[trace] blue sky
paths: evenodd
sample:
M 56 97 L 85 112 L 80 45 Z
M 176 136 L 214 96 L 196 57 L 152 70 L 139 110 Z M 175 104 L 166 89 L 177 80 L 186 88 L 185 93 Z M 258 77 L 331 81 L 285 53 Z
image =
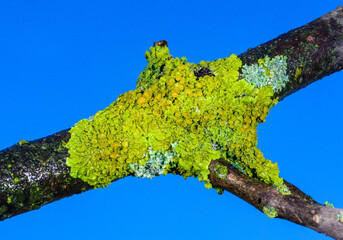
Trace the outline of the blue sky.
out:
M 79 119 L 86 118 L 107 106 L 122 93 L 135 88 L 135 80 L 146 65 L 144 53 L 157 40 L 168 39 L 171 54 L 176 57 L 186 56 L 189 61 L 211 60 L 227 57 L 232 53 L 239 54 L 290 30 L 303 25 L 336 8 L 342 1 L 235 1 L 108 1 L 75 0 L 71 1 L 34 1 L 2 0 L 0 4 L 0 82 L 1 89 L 0 150 L 23 140 L 33 140 L 73 126 Z M 195 179 L 169 175 L 150 179 L 125 178 L 104 189 L 97 189 L 50 204 L 37 211 L 26 213 L 0 223 L 1 239 L 132 239 L 330 239 L 306 228 L 278 219 L 270 219 L 243 201 L 229 193 L 220 196 L 213 190 L 208 190 Z M 343 120 L 341 90 L 343 86 L 343 73 L 339 72 L 321 80 L 287 98 L 272 109 L 265 122 L 258 127 L 259 146 L 266 158 L 278 163 L 282 176 L 321 203 L 327 201 L 343 209 L 342 175 L 343 135 Z

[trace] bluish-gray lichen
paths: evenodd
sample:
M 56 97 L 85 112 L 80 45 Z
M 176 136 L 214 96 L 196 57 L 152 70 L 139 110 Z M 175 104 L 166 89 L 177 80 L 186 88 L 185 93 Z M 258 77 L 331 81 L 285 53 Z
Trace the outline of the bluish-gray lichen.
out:
M 173 162 L 173 157 L 177 155 L 178 154 L 174 151 L 164 152 L 161 150 L 154 150 L 150 147 L 147 154 L 143 154 L 143 158 L 148 158 L 147 162 L 143 165 L 134 164 L 130 164 L 130 167 L 133 171 L 135 176 L 140 177 L 152 178 L 153 177 L 160 174 L 163 174 L 165 169 L 169 163 Z M 172 144 L 173 149 L 175 148 L 176 144 Z
M 277 56 L 271 59 L 267 56 L 263 59 L 258 60 L 258 64 L 246 65 L 242 66 L 242 76 L 245 80 L 253 85 L 258 88 L 269 85 L 273 88 L 274 92 L 278 92 L 282 90 L 285 86 L 285 85 L 289 80 L 286 70 L 287 68 L 287 57 L 283 56 Z

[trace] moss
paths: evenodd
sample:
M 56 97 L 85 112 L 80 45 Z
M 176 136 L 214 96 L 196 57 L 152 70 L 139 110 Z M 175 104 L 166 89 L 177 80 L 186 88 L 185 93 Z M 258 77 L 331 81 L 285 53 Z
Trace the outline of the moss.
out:
M 207 188 L 212 187 L 208 179 L 209 171 L 208 167 L 211 160 L 221 158 L 240 167 L 242 171 L 248 175 L 280 189 L 284 189 L 283 180 L 278 176 L 279 172 L 277 164 L 265 159 L 262 153 L 257 147 L 257 124 L 264 122 L 270 108 L 277 103 L 277 99 L 273 99 L 274 92 L 272 86 L 265 85 L 257 87 L 239 76 L 239 71 L 242 65 L 241 60 L 235 55 L 212 62 L 206 62 L 202 61 L 198 64 L 188 63 L 185 57 L 181 58 L 172 58 L 167 47 L 163 46 L 155 46 L 145 53 L 148 65 L 140 75 L 137 82 L 137 89 L 121 95 L 106 109 L 97 113 L 89 119 L 80 120 L 70 131 L 72 137 L 66 145 L 69 149 L 70 156 L 67 160 L 67 165 L 71 167 L 71 176 L 79 178 L 96 187 L 105 187 L 115 179 L 130 175 L 151 177 L 155 175 L 171 173 L 189 177 L 198 177 L 199 181 L 204 181 Z M 197 75 L 193 74 L 201 69 L 207 74 Z M 168 161 L 164 158 L 169 153 Z
M 263 208 L 263 212 L 270 218 L 274 218 L 278 216 L 278 214 L 275 208 L 273 207 L 268 206 L 264 206 Z

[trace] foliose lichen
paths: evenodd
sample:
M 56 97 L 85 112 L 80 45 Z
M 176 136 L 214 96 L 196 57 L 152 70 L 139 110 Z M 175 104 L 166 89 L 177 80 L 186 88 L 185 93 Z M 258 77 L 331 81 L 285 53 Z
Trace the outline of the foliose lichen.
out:
M 158 174 L 174 173 L 186 177 L 198 177 L 199 181 L 204 181 L 207 188 L 212 187 L 208 179 L 210 162 L 214 159 L 222 158 L 239 167 L 247 175 L 274 186 L 281 192 L 287 191 L 279 172 L 277 164 L 265 159 L 262 153 L 257 147 L 257 124 L 264 122 L 270 108 L 277 103 L 272 84 L 255 85 L 238 75 L 242 64 L 241 60 L 234 54 L 227 58 L 211 62 L 202 61 L 198 64 L 188 63 L 186 58 L 172 58 L 166 46 L 155 46 L 145 53 L 148 65 L 138 78 L 136 89 L 119 96 L 117 100 L 104 110 L 97 113 L 91 118 L 81 120 L 70 130 L 71 138 L 67 144 L 70 156 L 67 160 L 67 165 L 71 167 L 71 176 L 80 178 L 96 187 L 105 187 L 115 179 L 130 175 L 152 177 Z M 275 61 L 267 58 L 260 62 L 267 80 L 276 78 L 276 69 L 281 72 L 285 71 L 282 56 Z M 195 75 L 198 69 L 204 69 L 212 74 Z M 246 66 L 244 77 L 250 76 Z
M 166 175 L 166 172 L 164 171 L 168 164 L 172 162 L 174 156 L 177 156 L 177 153 L 174 151 L 168 152 L 164 152 L 163 149 L 155 151 L 150 147 L 147 154 L 143 154 L 142 156 L 143 158 L 140 162 L 141 166 L 135 163 L 129 165 L 132 170 L 133 171 L 135 176 L 140 177 L 144 177 L 151 178 L 157 175 L 165 173 Z M 176 143 L 172 144 L 173 149 L 177 144 L 178 143 Z M 149 159 L 146 162 L 145 158 Z M 145 159 L 145 163 L 143 164 L 143 163 Z
M 270 218 L 274 218 L 278 216 L 278 214 L 275 208 L 270 206 L 264 206 L 263 208 L 263 212 Z
M 246 65 L 242 66 L 242 77 L 248 82 L 259 88 L 265 86 L 271 86 L 274 92 L 278 92 L 284 88 L 286 83 L 289 81 L 288 75 L 286 71 L 287 64 L 286 60 L 288 59 L 284 56 L 277 56 L 271 59 L 267 56 L 263 59 L 258 60 L 258 64 Z

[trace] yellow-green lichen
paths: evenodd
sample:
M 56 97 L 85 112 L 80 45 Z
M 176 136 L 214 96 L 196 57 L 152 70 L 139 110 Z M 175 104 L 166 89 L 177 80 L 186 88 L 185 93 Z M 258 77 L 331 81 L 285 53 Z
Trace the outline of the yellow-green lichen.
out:
M 23 144 L 28 143 L 28 141 L 24 140 L 22 140 L 17 143 L 19 146 Z
M 232 55 L 228 58 L 210 62 L 202 61 L 198 64 L 187 63 L 186 58 L 172 58 L 167 47 L 163 46 L 155 46 L 145 53 L 149 65 L 141 74 L 137 82 L 137 89 L 126 93 L 122 95 L 106 109 L 95 114 L 92 118 L 79 121 L 71 130 L 71 138 L 66 146 L 69 150 L 70 156 L 67 160 L 67 165 L 71 167 L 71 176 L 80 178 L 92 185 L 99 187 L 105 186 L 115 179 L 134 174 L 141 176 L 134 170 L 141 171 L 142 175 L 151 177 L 155 174 L 162 174 L 172 173 L 181 175 L 185 177 L 198 177 L 200 181 L 205 181 L 206 188 L 212 188 L 208 178 L 209 171 L 208 166 L 212 159 L 223 158 L 239 167 L 248 175 L 266 183 L 276 186 L 280 191 L 288 191 L 279 175 L 277 164 L 265 159 L 262 153 L 257 147 L 257 128 L 258 123 L 264 122 L 270 108 L 277 103 L 277 99 L 272 99 L 274 92 L 271 86 L 263 86 L 257 87 L 239 78 L 239 70 L 242 65 L 241 61 L 236 55 Z M 195 72 L 202 67 L 208 69 L 214 74 L 196 77 Z M 167 166 L 156 166 L 160 163 L 164 164 L 163 156 L 172 152 L 172 161 L 168 161 Z M 150 171 L 151 167 L 142 168 L 147 164 L 155 164 L 156 170 Z M 158 153 L 152 161 L 151 157 L 153 152 Z
M 326 207 L 334 208 L 334 205 L 330 203 L 327 201 L 325 201 L 324 204 Z
M 302 73 L 302 66 L 299 66 L 296 70 L 296 72 L 294 76 L 294 79 L 297 80 L 298 80 Z
M 20 182 L 19 178 L 15 177 L 17 178 L 14 178 L 14 183 L 16 184 Z
M 270 218 L 274 218 L 278 216 L 278 214 L 275 208 L 273 207 L 268 206 L 264 206 L 263 208 L 263 212 Z
M 221 179 L 225 179 L 227 175 L 228 171 L 227 167 L 219 164 L 217 164 L 214 168 L 214 170 L 216 174 L 217 177 Z

